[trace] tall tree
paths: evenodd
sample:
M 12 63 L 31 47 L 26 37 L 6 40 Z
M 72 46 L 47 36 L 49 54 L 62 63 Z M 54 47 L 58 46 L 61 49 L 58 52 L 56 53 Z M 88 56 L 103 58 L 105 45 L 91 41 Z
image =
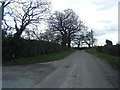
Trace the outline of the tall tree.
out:
M 2 14 L 2 21 L 4 18 L 5 14 L 6 14 L 8 13 L 4 13 L 5 8 L 9 6 L 8 5 L 14 2 L 14 0 L 5 0 L 1 1 Z
M 28 26 L 32 24 L 39 23 L 40 23 L 40 21 L 44 19 L 46 15 L 50 10 L 50 2 L 48 2 L 40 0 L 26 0 L 28 1 L 24 0 L 15 0 L 15 2 L 9 6 L 11 8 L 10 15 L 14 21 L 13 21 L 15 25 L 14 26 L 14 27 L 16 31 L 16 34 L 15 32 L 14 37 L 19 38 L 20 38 L 22 33 L 26 28 Z
M 71 9 L 66 9 L 68 10 L 65 10 L 61 12 L 57 11 L 51 15 L 51 16 L 48 21 L 48 22 L 51 32 L 55 32 L 60 34 L 61 36 L 61 40 L 63 41 L 60 43 L 64 46 L 68 45 L 70 48 L 70 45 L 71 41 L 74 36 L 74 34 L 81 30 L 81 28 L 80 28 L 82 25 L 82 21 L 79 21 L 78 17 L 75 12 Z
M 56 32 L 51 32 L 51 30 L 47 29 L 43 34 L 42 36 L 41 34 L 41 40 L 47 41 L 55 43 L 59 43 L 60 45 L 61 41 L 61 36 L 59 32 L 58 33 Z
M 1 7 L 0 8 L 2 9 L 1 16 L 2 20 L 4 24 L 2 24 L 4 28 L 2 28 L 2 36 L 3 38 L 6 34 L 7 30 L 10 30 L 12 27 L 8 25 L 5 19 L 4 20 L 4 16 L 8 15 L 9 14 L 10 16 L 10 9 L 9 5 L 15 2 L 14 0 L 5 0 L 1 1 Z
M 82 46 L 82 42 L 83 38 L 82 35 L 76 35 L 76 36 L 73 41 L 75 41 L 73 42 L 77 45 L 77 49 L 81 48 L 79 47 Z
M 92 33 L 94 33 L 92 29 L 91 31 L 89 31 L 85 32 L 82 36 L 83 36 L 83 43 L 86 43 L 90 49 L 91 45 L 92 45 L 92 48 L 94 43 L 95 43 L 96 39 L 94 38 L 94 34 Z

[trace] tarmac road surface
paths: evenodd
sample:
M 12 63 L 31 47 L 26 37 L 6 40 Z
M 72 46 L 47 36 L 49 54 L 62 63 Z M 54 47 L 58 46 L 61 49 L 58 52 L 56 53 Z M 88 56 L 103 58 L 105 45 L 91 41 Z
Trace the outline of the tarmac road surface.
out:
M 92 55 L 84 51 L 77 51 L 72 54 L 64 59 L 55 61 L 54 62 L 42 63 L 27 65 L 11 66 L 3 67 L 3 88 L 117 88 L 118 86 L 118 71 L 117 71 L 114 69 L 112 67 L 107 61 L 98 57 L 94 55 Z

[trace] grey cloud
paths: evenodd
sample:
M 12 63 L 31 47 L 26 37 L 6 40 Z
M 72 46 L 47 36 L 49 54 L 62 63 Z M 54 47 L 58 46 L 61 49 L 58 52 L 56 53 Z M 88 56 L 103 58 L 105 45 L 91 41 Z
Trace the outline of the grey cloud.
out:
M 97 10 L 106 10 L 116 7 L 118 3 L 118 0 L 102 0 L 98 1 L 100 0 L 96 0 L 91 3 L 94 5 L 95 5 Z
M 110 20 L 100 20 L 97 22 L 102 23 L 110 24 L 114 21 Z
M 95 31 L 95 36 L 97 37 L 105 35 L 107 32 L 105 29 L 103 30 L 99 30 Z
M 108 32 L 111 32 L 118 31 L 118 25 L 116 24 L 112 24 L 114 25 L 110 25 L 112 26 L 107 28 Z
M 107 4 L 104 6 L 98 7 L 97 10 L 107 10 L 113 8 L 114 8 L 115 5 L 113 4 Z
M 105 28 L 101 30 L 99 29 L 95 31 L 95 35 L 96 37 L 103 36 L 104 36 L 104 35 L 109 33 L 110 34 L 116 32 L 118 32 L 118 26 L 115 24 L 111 25 L 109 26 L 111 27 L 103 27 Z

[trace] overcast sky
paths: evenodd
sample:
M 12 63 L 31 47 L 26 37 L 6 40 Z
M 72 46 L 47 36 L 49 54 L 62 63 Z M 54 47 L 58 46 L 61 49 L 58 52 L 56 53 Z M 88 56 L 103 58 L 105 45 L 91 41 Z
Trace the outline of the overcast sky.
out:
M 114 45 L 115 44 L 118 42 L 118 1 L 120 0 L 52 0 L 52 9 L 53 11 L 58 10 L 63 10 L 69 8 L 74 10 L 79 16 L 81 20 L 85 22 L 85 26 L 86 25 L 90 28 L 88 29 L 93 29 L 95 32 L 95 36 L 97 39 L 97 44 L 99 45 L 103 45 L 105 44 L 105 40 L 108 39 L 112 41 Z

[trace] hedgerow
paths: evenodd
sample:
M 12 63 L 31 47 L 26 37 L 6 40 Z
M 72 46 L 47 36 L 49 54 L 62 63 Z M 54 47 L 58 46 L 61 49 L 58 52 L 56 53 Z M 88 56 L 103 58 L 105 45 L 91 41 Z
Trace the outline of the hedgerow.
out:
M 32 57 L 45 54 L 57 52 L 65 50 L 66 50 L 70 49 L 68 47 L 64 47 L 57 43 L 53 43 L 45 41 L 35 40 L 28 40 L 24 39 L 20 38 L 22 39 L 16 39 L 11 37 L 9 38 L 4 38 L 2 41 L 2 57 L 3 63 L 8 61 L 17 59 L 19 58 L 23 58 Z

